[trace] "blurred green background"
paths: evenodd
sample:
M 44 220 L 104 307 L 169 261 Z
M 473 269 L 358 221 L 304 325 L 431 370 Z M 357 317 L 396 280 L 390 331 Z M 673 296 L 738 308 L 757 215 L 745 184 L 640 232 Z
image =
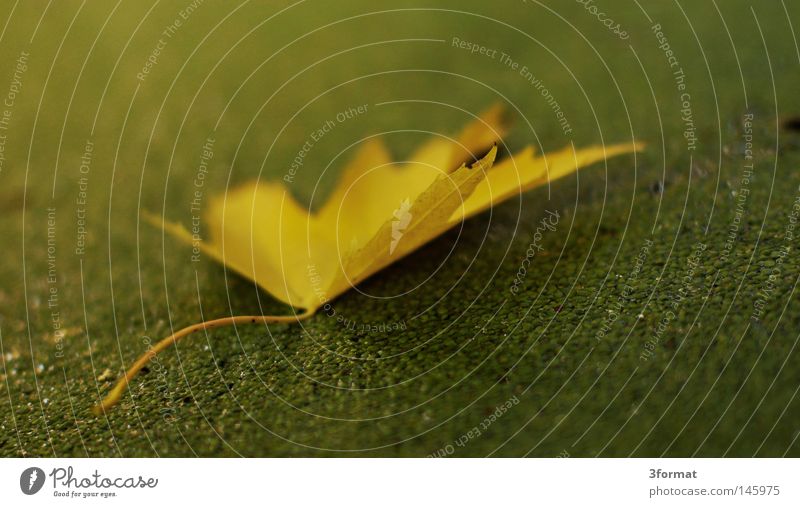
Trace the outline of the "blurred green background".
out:
M 0 224 L 4 245 L 0 267 L 0 456 L 693 456 L 800 455 L 797 275 L 796 240 L 786 233 L 797 217 L 800 151 L 798 80 L 800 8 L 790 1 L 596 2 L 601 19 L 579 2 L 352 1 L 348 2 L 97 1 L 3 2 L 0 41 L 0 94 L 5 122 L 0 180 Z M 187 222 L 204 144 L 214 138 L 202 199 L 253 178 L 280 179 L 311 133 L 339 112 L 367 103 L 368 112 L 338 125 L 311 149 L 290 190 L 305 204 L 319 206 L 358 139 L 382 133 L 396 158 L 405 157 L 432 132 L 452 134 L 479 112 L 497 101 L 508 104 L 514 123 L 501 154 L 532 144 L 540 151 L 635 139 L 649 143 L 645 153 L 612 159 L 478 216 L 363 284 L 354 290 L 334 302 L 343 323 L 321 314 L 299 326 L 249 326 L 200 334 L 159 357 L 108 417 L 94 417 L 89 410 L 122 371 L 152 342 L 189 323 L 230 314 L 285 314 L 291 310 L 209 260 L 191 263 L 191 249 L 138 219 L 142 209 Z M 560 212 L 558 230 L 547 232 L 516 296 L 508 291 L 546 210 Z M 503 52 L 542 81 L 573 129 L 567 136 L 543 93 L 500 57 Z M 494 57 L 453 46 L 454 37 L 495 51 Z M 744 168 L 752 134 L 753 176 L 743 183 Z M 678 64 L 670 65 L 657 31 L 666 38 Z M 628 33 L 624 39 L 603 24 L 608 18 Z M 673 71 L 684 71 L 686 90 L 679 90 Z M 697 138 L 693 150 L 684 134 L 690 123 Z M 399 322 L 404 329 L 360 329 Z M 681 111 L 684 92 L 692 117 Z M 85 230 L 85 250 L 76 251 Z

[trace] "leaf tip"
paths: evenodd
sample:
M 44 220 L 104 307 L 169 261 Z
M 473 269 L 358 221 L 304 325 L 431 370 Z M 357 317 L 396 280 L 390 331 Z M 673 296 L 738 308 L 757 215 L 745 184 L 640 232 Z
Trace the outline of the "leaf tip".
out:
M 485 170 L 490 168 L 494 162 L 496 158 L 498 148 L 495 142 L 492 147 L 483 157 L 472 164 L 469 167 L 470 170 L 475 169 L 481 169 Z

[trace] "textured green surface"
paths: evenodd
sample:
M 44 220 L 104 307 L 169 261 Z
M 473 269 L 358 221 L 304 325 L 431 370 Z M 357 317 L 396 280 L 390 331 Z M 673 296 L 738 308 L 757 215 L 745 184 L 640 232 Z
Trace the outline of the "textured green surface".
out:
M 641 2 L 647 14 L 630 2 L 602 1 L 605 11 L 631 34 L 622 41 L 575 2 L 395 2 L 387 13 L 372 2 L 351 2 L 334 10 L 328 2 L 203 2 L 168 42 L 144 82 L 136 78 L 167 26 L 189 2 L 54 2 L 45 13 L 40 2 L 3 2 L 4 31 L 0 40 L 0 93 L 5 94 L 21 50 L 31 53 L 7 132 L 0 183 L 0 226 L 5 239 L 0 274 L 0 328 L 3 358 L 0 381 L 0 456 L 327 456 L 356 455 L 555 456 L 775 456 L 800 454 L 798 342 L 800 308 L 793 294 L 798 274 L 797 241 L 784 237 L 800 187 L 800 134 L 780 125 L 800 110 L 796 85 L 800 61 L 790 25 L 800 26 L 800 10 L 790 2 L 689 2 Z M 299 326 L 242 327 L 201 334 L 162 355 L 109 416 L 96 419 L 89 411 L 117 375 L 154 340 L 205 317 L 255 313 L 284 314 L 290 310 L 210 261 L 191 263 L 191 250 L 136 219 L 141 208 L 187 222 L 203 145 L 216 126 L 214 152 L 204 187 L 210 194 L 254 177 L 279 178 L 311 132 L 346 108 L 367 103 L 369 112 L 336 127 L 311 149 L 291 191 L 316 207 L 350 150 L 335 156 L 363 136 L 397 130 L 453 133 L 469 116 L 497 100 L 510 102 L 516 126 L 505 140 L 513 151 L 531 142 L 543 150 L 636 138 L 650 143 L 646 153 L 611 160 L 473 219 L 359 287 L 372 296 L 408 295 L 384 300 L 350 291 L 333 305 L 345 322 L 321 314 Z M 651 26 L 660 22 L 685 74 L 698 141 L 696 150 L 688 151 L 676 84 Z M 743 117 L 752 112 L 754 169 L 736 241 L 724 256 L 729 228 L 736 218 L 745 147 Z M 86 253 L 75 255 L 80 164 L 88 138 L 95 144 L 86 189 Z M 502 51 L 544 81 L 574 130 L 566 137 L 549 105 L 529 82 L 499 59 Z M 428 134 L 399 131 L 386 136 L 396 156 L 403 157 Z M 48 282 L 48 207 L 55 208 L 55 283 Z M 530 243 L 541 246 L 515 296 L 509 291 Z M 495 59 L 452 47 L 453 36 L 498 50 Z M 55 287 L 64 339 L 54 337 L 48 294 Z M 547 209 L 561 213 L 557 229 L 534 237 Z M 511 399 L 510 406 L 483 430 L 480 424 Z M 405 329 L 358 330 L 364 325 L 393 324 Z M 774 274 L 774 291 L 759 297 Z M 648 361 L 639 357 L 656 340 Z

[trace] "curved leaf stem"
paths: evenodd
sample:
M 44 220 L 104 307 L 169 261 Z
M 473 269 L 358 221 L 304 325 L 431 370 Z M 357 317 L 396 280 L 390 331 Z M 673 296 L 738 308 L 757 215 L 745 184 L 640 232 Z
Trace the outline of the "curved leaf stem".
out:
M 118 403 L 128 387 L 130 382 L 152 358 L 165 349 L 173 345 L 182 339 L 201 330 L 206 330 L 225 326 L 241 324 L 260 323 L 268 324 L 273 323 L 293 323 L 302 321 L 310 317 L 315 313 L 312 309 L 295 315 L 281 316 L 233 316 L 197 323 L 184 328 L 161 340 L 139 357 L 118 381 L 113 388 L 100 403 L 94 406 L 92 410 L 96 415 L 100 415 Z

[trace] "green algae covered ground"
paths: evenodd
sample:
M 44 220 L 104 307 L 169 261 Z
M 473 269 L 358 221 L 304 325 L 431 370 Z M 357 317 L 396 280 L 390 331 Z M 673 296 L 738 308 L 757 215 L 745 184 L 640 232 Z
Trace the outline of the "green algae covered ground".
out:
M 799 456 L 800 400 L 797 220 L 800 209 L 800 134 L 797 130 L 800 8 L 790 2 L 597 2 L 605 16 L 576 2 L 511 2 L 400 1 L 380 6 L 373 2 L 218 2 L 194 0 L 153 2 L 7 2 L 0 21 L 0 134 L 0 228 L 4 240 L 0 265 L 0 456 Z M 121 370 L 172 328 L 227 314 L 285 314 L 291 310 L 230 273 L 138 219 L 143 209 L 191 224 L 193 202 L 255 177 L 281 179 L 302 151 L 290 188 L 300 201 L 318 207 L 357 139 L 382 133 L 399 159 L 431 133 L 451 133 L 479 111 L 497 101 L 507 104 L 514 123 L 500 154 L 533 144 L 541 151 L 636 139 L 649 144 L 643 153 L 613 159 L 510 201 L 448 233 L 335 301 L 331 309 L 300 325 L 248 326 L 202 333 L 157 358 L 117 409 L 100 418 L 90 410 Z

